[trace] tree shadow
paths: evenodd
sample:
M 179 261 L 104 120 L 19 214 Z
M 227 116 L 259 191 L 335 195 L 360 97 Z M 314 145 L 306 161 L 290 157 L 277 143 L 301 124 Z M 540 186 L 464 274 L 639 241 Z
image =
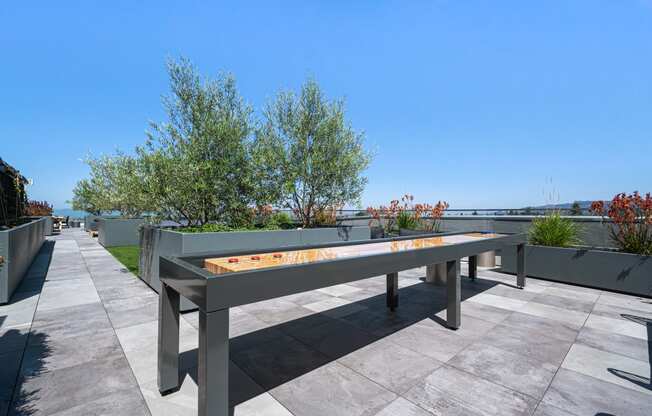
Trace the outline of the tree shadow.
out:
M 229 393 L 231 410 L 235 406 L 274 388 L 292 380 L 423 320 L 430 320 L 446 328 L 446 320 L 440 317 L 447 306 L 446 287 L 419 282 L 399 289 L 399 307 L 393 312 L 387 308 L 385 293 L 376 295 L 320 313 L 316 313 L 250 332 L 230 339 L 230 355 L 231 363 Z M 478 278 L 473 281 L 469 279 L 462 279 L 461 299 L 465 300 L 501 283 L 496 281 Z M 188 370 L 180 372 L 181 381 L 190 376 L 197 384 L 197 348 L 181 353 L 180 360 Z M 243 380 L 243 373 L 247 380 Z
M 7 385 L 1 386 L 3 390 L 11 392 L 11 399 L 8 414 L 14 416 L 28 416 L 38 413 L 35 404 L 39 394 L 39 390 L 29 391 L 22 388 L 24 383 L 41 375 L 45 369 L 46 358 L 51 355 L 51 351 L 46 334 L 30 329 L 29 323 L 23 323 L 4 331 L 0 337 L 0 353 L 4 356 L 6 361 L 1 364 L 3 375 L 2 379 Z M 52 258 L 55 242 L 51 240 L 46 240 L 30 266 L 7 306 L 4 310 L 6 314 L 0 317 L 0 325 L 9 320 L 12 312 L 12 305 L 31 297 L 37 296 L 41 290 Z M 25 357 L 29 357 L 27 363 Z
M 40 413 L 37 404 L 40 398 L 40 389 L 29 389 L 24 387 L 30 380 L 40 378 L 46 371 L 46 359 L 50 356 L 52 351 L 48 342 L 48 335 L 43 333 L 31 331 L 26 342 L 28 345 L 29 354 L 20 354 L 19 367 L 16 373 L 16 380 L 8 415 L 11 416 L 28 416 Z M 26 363 L 26 355 L 30 356 Z

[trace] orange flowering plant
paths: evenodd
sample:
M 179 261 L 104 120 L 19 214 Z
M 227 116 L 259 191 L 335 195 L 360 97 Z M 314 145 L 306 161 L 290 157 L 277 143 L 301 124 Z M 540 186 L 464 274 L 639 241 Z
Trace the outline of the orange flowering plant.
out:
M 625 252 L 646 255 L 652 255 L 652 197 L 649 192 L 643 197 L 636 191 L 631 194 L 618 193 L 606 207 L 604 201 L 593 201 L 590 209 L 592 213 L 611 220 L 608 225 L 611 238 L 618 248 Z
M 433 206 L 428 205 L 425 211 L 425 216 L 427 220 L 424 223 L 425 227 L 428 231 L 437 232 L 441 231 L 441 219 L 445 211 L 449 208 L 449 204 L 445 201 L 439 201 Z
M 416 229 L 419 228 L 432 232 L 436 232 L 440 231 L 441 225 L 441 219 L 445 211 L 450 205 L 444 201 L 439 201 L 434 205 L 423 203 L 414 203 L 414 196 L 410 194 L 406 194 L 399 200 L 392 200 L 388 206 L 380 206 L 379 208 L 369 207 L 366 211 L 373 217 L 369 225 L 376 225 L 384 228 L 388 233 L 398 228 Z
M 38 201 L 30 200 L 27 204 L 25 210 L 25 214 L 28 216 L 48 216 L 52 215 L 53 207 L 46 201 Z
M 400 200 L 392 200 L 388 206 L 381 206 L 377 208 L 372 207 L 368 207 L 367 212 L 373 217 L 369 224 L 371 226 L 377 225 L 382 228 L 387 232 L 391 232 L 395 227 L 398 214 L 402 209 L 399 204 L 400 204 Z

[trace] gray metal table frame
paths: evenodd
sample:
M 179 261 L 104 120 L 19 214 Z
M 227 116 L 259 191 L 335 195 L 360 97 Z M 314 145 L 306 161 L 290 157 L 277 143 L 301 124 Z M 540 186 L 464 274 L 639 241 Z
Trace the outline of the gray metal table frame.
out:
M 285 251 L 355 245 L 425 238 L 437 236 L 467 234 L 463 233 L 443 233 L 437 234 L 294 247 L 284 247 L 278 250 L 240 251 L 213 253 L 209 252 L 189 257 L 160 256 L 160 274 L 162 286 L 159 296 L 158 359 L 158 387 L 161 394 L 168 394 L 179 389 L 179 344 L 180 294 L 199 306 L 198 391 L 198 415 L 203 416 L 229 416 L 229 308 L 241 305 L 368 278 L 385 274 L 387 278 L 387 305 L 392 311 L 399 306 L 398 272 L 431 264 L 445 263 L 447 267 L 447 326 L 455 330 L 461 325 L 461 280 L 458 270 L 458 262 L 464 257 L 469 257 L 469 277 L 476 278 L 477 254 L 510 246 L 517 245 L 517 287 L 525 287 L 525 234 L 504 235 L 448 245 L 395 252 L 351 257 L 301 264 L 215 275 L 202 268 L 204 258 L 255 254 L 260 252 Z

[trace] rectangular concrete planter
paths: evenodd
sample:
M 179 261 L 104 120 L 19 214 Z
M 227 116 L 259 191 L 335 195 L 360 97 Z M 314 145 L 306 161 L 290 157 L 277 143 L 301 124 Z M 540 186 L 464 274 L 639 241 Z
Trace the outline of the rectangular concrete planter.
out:
M 39 219 L 41 218 L 45 219 L 45 223 L 44 230 L 46 236 L 50 236 L 53 235 L 53 220 L 52 216 L 46 216 L 44 217 L 35 217 L 35 219 Z
M 96 215 L 90 214 L 84 217 L 84 229 L 86 232 L 91 231 L 97 231 L 98 227 L 98 224 L 97 220 L 102 217 Z
M 410 229 L 400 228 L 399 231 L 399 236 L 415 236 L 429 234 L 438 233 L 442 231 L 436 231 L 420 230 Z
M 552 280 L 567 283 L 643 296 L 652 297 L 652 256 L 644 256 L 613 251 L 578 248 L 564 248 L 527 245 L 526 250 L 526 269 L 529 276 Z M 514 274 L 516 270 L 515 258 L 510 251 L 502 257 L 502 270 Z
M 97 218 L 98 241 L 102 246 L 106 247 L 138 245 L 140 241 L 140 236 L 139 229 L 145 223 L 145 219 L 141 218 Z
M 139 272 L 140 278 L 158 292 L 160 288 L 159 273 L 159 256 L 164 255 L 185 256 L 208 251 L 226 254 L 233 251 L 244 250 L 260 250 L 291 246 L 315 244 L 344 241 L 355 241 L 371 239 L 369 226 L 351 227 L 342 227 L 290 230 L 265 231 L 223 232 L 197 233 L 185 233 L 148 226 L 141 228 Z M 182 303 L 182 310 L 188 310 L 196 308 L 193 304 L 184 299 Z
M 0 267 L 0 304 L 8 303 L 14 291 L 19 285 L 33 260 L 39 251 L 45 239 L 48 222 L 48 217 L 40 217 L 20 226 L 4 231 L 0 231 L 0 256 L 4 259 Z

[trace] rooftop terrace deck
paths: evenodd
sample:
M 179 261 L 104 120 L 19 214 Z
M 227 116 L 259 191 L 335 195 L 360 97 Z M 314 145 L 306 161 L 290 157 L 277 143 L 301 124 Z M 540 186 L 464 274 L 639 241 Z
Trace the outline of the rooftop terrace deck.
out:
M 385 306 L 385 276 L 239 307 L 231 309 L 231 399 L 235 415 L 307 415 L 538 415 L 652 415 L 652 386 L 650 382 L 652 346 L 652 300 L 560 284 L 530 278 L 524 290 L 515 289 L 512 276 L 481 268 L 475 283 L 463 278 L 462 328 L 454 332 L 444 327 L 446 301 L 445 288 L 423 283 L 424 269 L 416 269 L 400 273 L 401 306 L 392 315 Z M 67 230 L 49 239 L 10 305 L 0 306 L 0 415 L 196 415 L 197 313 L 184 314 L 181 324 L 181 367 L 185 373 L 181 391 L 161 398 L 156 385 L 157 294 L 127 271 L 103 248 L 80 230 Z

